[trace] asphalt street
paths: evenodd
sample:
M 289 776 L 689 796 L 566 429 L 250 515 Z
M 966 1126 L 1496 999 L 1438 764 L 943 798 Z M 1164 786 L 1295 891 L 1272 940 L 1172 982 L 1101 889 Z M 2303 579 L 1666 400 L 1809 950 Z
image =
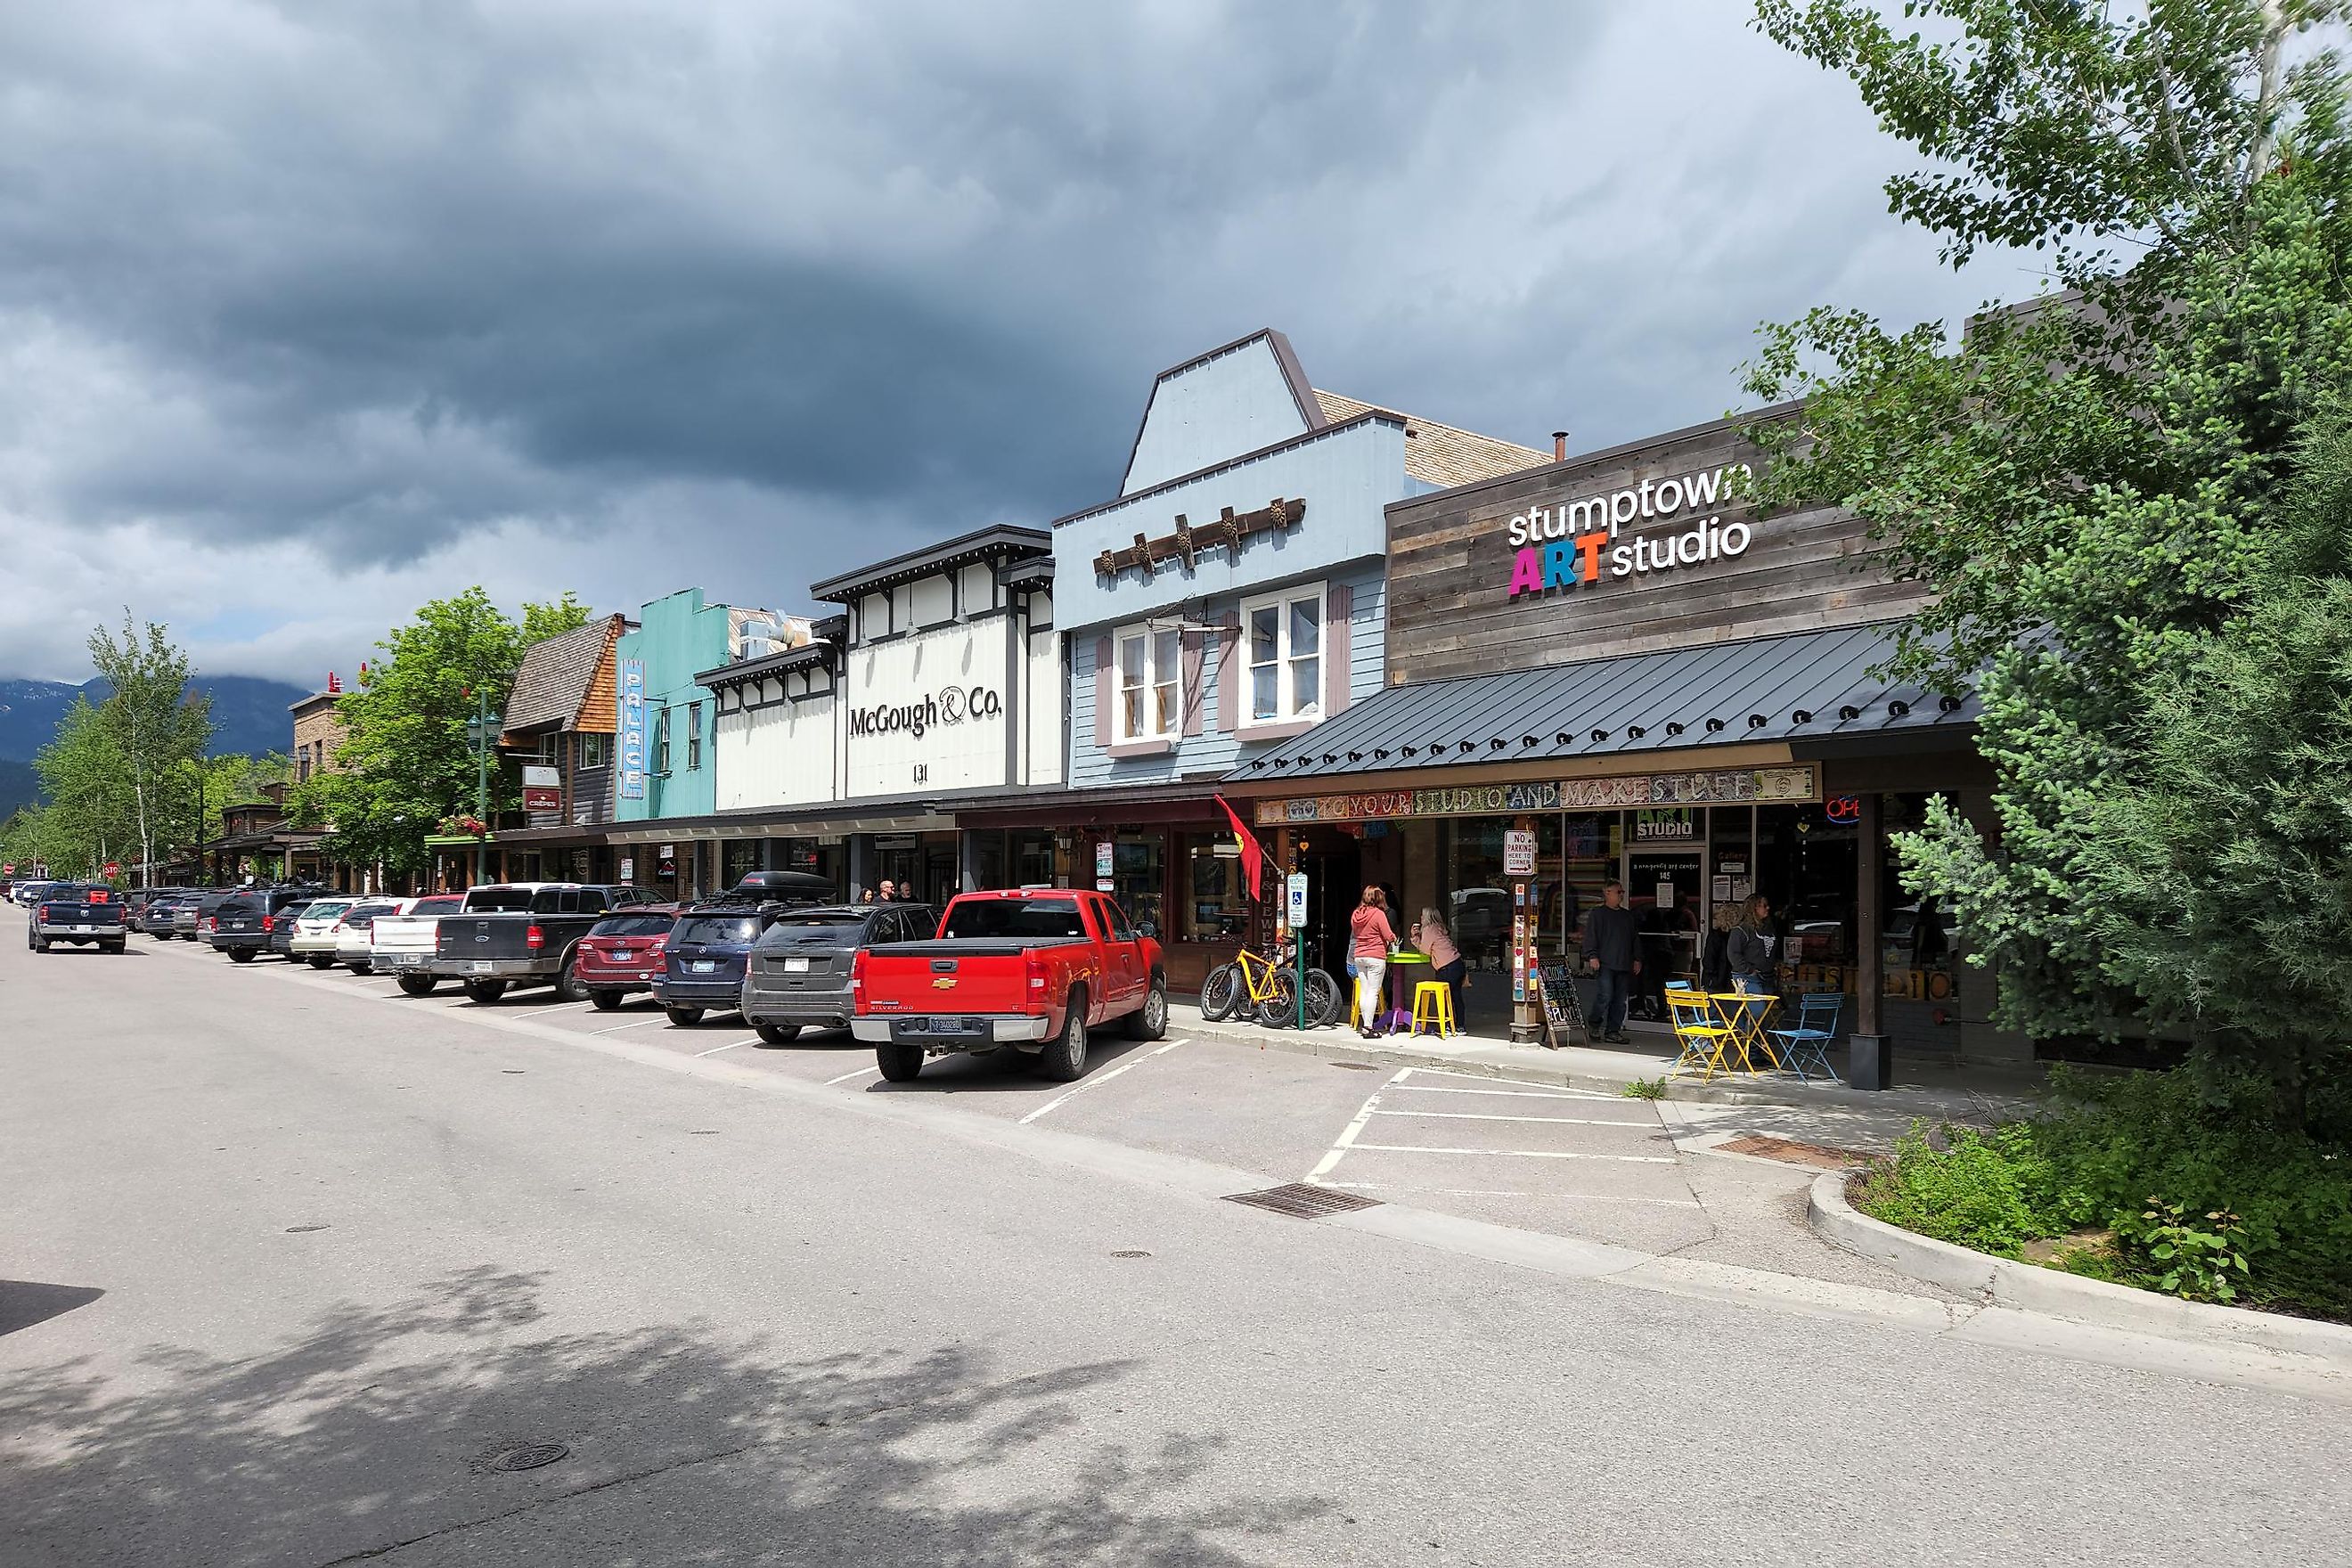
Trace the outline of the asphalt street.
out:
M 14 910 L 0 937 L 0 1563 L 2332 1563 L 2347 1561 L 2352 1392 L 2323 1378 L 1953 1302 L 1819 1244 L 1792 1221 L 1810 1172 L 1690 1152 L 1649 1104 L 1413 1068 L 1372 1070 L 1181 1037 L 1107 1049 L 1079 1084 L 1052 1084 L 989 1060 L 935 1065 L 914 1085 L 881 1085 L 868 1053 L 827 1035 L 769 1050 L 727 1016 L 679 1030 L 646 1005 L 606 1015 L 526 991 L 493 1007 L 136 938 L 128 955 L 26 952 Z M 1226 1194 L 1309 1178 L 1379 1206 L 1307 1220 L 1222 1201 Z

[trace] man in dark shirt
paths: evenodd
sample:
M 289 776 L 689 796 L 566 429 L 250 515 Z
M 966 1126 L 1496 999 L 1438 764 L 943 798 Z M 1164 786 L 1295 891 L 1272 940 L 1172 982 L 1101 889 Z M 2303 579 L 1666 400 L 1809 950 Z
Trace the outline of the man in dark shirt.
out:
M 1612 1043 L 1629 1043 L 1624 1027 L 1632 981 L 1640 972 L 1637 923 L 1633 912 L 1625 906 L 1622 884 L 1612 879 L 1604 886 L 1602 905 L 1586 913 L 1580 952 L 1586 966 L 1598 979 L 1595 1016 L 1601 1028 L 1601 1039 Z

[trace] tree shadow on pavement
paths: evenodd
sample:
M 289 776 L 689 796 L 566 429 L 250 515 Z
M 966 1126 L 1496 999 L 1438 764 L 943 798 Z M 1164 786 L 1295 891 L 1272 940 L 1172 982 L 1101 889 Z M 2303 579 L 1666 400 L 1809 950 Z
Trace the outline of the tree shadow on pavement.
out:
M 761 1337 L 698 1325 L 551 1333 L 540 1277 L 482 1268 L 450 1278 L 388 1307 L 341 1307 L 270 1352 L 230 1361 L 187 1350 L 152 1352 L 134 1377 L 108 1379 L 80 1362 L 14 1374 L 0 1393 L 0 1562 L 161 1564 L 530 1562 L 866 1563 L 1215 1565 L 1249 1563 L 1234 1547 L 1333 1511 L 1306 1496 L 1209 1503 L 1205 1474 L 1223 1446 L 1215 1435 L 1171 1436 L 1139 1453 L 1086 1430 L 1135 1364 L 1116 1360 L 1003 1376 L 972 1347 L 796 1358 Z M 518 1446 L 563 1444 L 569 1457 L 543 1468 L 509 1473 L 495 1462 Z

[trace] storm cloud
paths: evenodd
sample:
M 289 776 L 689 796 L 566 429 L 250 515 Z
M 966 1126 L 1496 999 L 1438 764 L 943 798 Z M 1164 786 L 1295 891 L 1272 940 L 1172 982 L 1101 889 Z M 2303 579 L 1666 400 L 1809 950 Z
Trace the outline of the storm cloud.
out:
M 1153 370 L 1265 324 L 1286 329 L 1318 385 L 1541 447 L 1562 426 L 1588 447 L 1714 416 L 1732 405 L 1754 323 L 1831 300 L 1921 320 L 2032 287 L 2018 273 L 1938 274 L 1931 242 L 1886 218 L 1877 182 L 1905 161 L 1838 83 L 1748 31 L 1735 6 L 1143 5 L 403 3 L 88 0 L 0 16 L 0 543 L 11 588 L 0 608 L 0 675 L 78 676 L 82 630 L 124 603 L 189 635 L 210 668 L 307 679 L 352 664 L 415 601 L 480 580 L 509 602 L 572 588 L 609 609 L 698 581 L 735 601 L 800 606 L 809 581 L 926 540 L 1000 521 L 1039 522 L 1110 493 Z

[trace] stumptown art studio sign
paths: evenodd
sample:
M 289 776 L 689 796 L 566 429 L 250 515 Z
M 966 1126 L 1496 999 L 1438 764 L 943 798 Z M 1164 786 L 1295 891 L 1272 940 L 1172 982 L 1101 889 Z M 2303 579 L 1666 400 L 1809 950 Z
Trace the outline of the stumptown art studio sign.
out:
M 1261 826 L 1309 823 L 1650 807 L 1658 805 L 1799 804 L 1819 799 L 1819 772 L 1812 763 L 1775 767 L 1628 775 L 1538 783 L 1323 795 L 1257 802 L 1255 819 Z
M 1307 503 L 1302 500 L 1277 498 L 1257 510 L 1237 514 L 1231 507 L 1223 508 L 1219 519 L 1195 528 L 1183 514 L 1176 514 L 1174 532 L 1153 540 L 1138 531 L 1129 549 L 1103 551 L 1094 561 L 1097 574 L 1115 578 L 1123 570 L 1139 569 L 1148 583 L 1161 564 L 1174 561 L 1191 572 L 1200 552 L 1222 549 L 1236 556 L 1243 542 L 1255 533 L 1286 531 L 1297 526 L 1303 519 Z

